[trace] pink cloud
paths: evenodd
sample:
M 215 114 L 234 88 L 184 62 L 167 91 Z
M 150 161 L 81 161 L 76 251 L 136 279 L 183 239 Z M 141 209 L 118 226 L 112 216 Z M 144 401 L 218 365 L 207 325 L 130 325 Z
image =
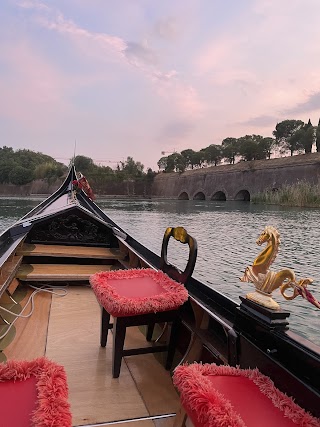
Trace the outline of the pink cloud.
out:
M 2 55 L 2 61 L 5 62 L 10 73 L 5 82 L 0 81 L 1 93 L 6 102 L 0 104 L 0 109 L 1 115 L 17 121 L 32 124 L 37 127 L 44 126 L 44 123 L 50 122 L 50 115 L 55 111 L 65 112 L 68 107 L 63 95 L 67 85 L 64 76 L 48 65 L 48 63 L 35 53 L 32 47 L 25 41 L 21 42 L 13 43 L 9 46 L 2 45 L 1 49 Z
M 60 12 L 46 8 L 45 13 L 41 13 L 41 2 L 27 1 L 22 6 L 31 9 L 33 4 L 35 11 L 40 13 L 36 15 L 36 22 L 47 29 L 68 35 L 81 54 L 93 58 L 97 61 L 108 62 L 116 61 L 124 66 L 135 68 L 148 80 L 153 82 L 155 93 L 167 100 L 170 100 L 170 106 L 176 109 L 177 114 L 182 115 L 194 116 L 196 120 L 205 108 L 202 103 L 195 87 L 180 80 L 178 75 L 175 70 L 163 71 L 157 67 L 155 63 L 152 63 L 152 58 L 156 57 L 153 53 L 151 48 L 146 43 L 137 44 L 139 43 L 131 44 L 119 37 L 113 36 L 103 33 L 99 33 L 91 32 L 78 26 L 73 22 L 65 18 Z

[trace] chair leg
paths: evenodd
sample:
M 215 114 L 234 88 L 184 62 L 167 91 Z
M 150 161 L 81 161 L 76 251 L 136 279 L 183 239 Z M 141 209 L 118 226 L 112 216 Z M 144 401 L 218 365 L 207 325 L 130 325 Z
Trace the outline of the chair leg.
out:
M 126 326 L 124 318 L 114 318 L 113 327 L 113 342 L 112 365 L 112 372 L 113 378 L 118 378 L 120 374 L 121 365 L 123 354 L 123 350 L 126 332 Z
M 170 337 L 168 347 L 168 351 L 166 363 L 166 367 L 165 365 L 166 370 L 170 370 L 172 365 L 176 346 L 179 334 L 180 326 L 180 319 L 178 316 L 172 323 Z
M 150 323 L 152 324 L 147 325 L 147 330 L 146 339 L 147 341 L 151 341 L 152 339 L 153 334 L 155 325 L 155 323 Z
M 101 347 L 105 347 L 107 342 L 108 333 L 110 321 L 110 314 L 102 307 L 101 323 L 100 342 Z

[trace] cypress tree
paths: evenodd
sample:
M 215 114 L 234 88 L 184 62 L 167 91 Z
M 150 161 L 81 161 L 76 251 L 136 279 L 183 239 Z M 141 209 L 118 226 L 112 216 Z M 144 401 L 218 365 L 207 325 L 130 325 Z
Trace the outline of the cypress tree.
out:
M 307 124 L 305 126 L 303 130 L 304 130 L 304 138 L 303 144 L 305 149 L 305 153 L 310 153 L 312 152 L 312 148 L 314 141 L 315 137 L 314 136 L 314 128 L 312 125 L 310 118 Z
M 316 142 L 317 152 L 320 152 L 320 118 L 319 120 L 316 132 Z

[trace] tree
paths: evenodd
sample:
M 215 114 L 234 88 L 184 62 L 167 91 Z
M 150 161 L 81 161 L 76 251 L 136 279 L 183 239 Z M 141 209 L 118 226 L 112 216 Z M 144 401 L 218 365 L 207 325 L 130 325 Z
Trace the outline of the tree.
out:
M 185 171 L 186 167 L 186 161 L 184 157 L 179 153 L 175 152 L 167 157 L 167 164 L 165 170 L 165 172 L 179 172 L 181 173 Z
M 15 169 L 14 168 L 18 166 L 14 161 L 14 160 L 9 158 L 8 160 L 1 159 L 1 156 L 0 158 L 0 183 L 10 183 L 10 172 Z
M 140 162 L 135 162 L 133 158 L 129 156 L 128 156 L 125 162 L 120 162 L 120 171 L 125 177 L 126 178 L 136 178 L 141 177 L 143 173 L 144 165 Z
M 19 165 L 18 165 L 13 169 L 11 170 L 9 175 L 9 179 L 12 184 L 19 185 L 24 185 L 30 183 L 34 178 L 34 176 L 31 170 L 23 167 Z
M 254 135 L 246 135 L 238 139 L 239 149 L 239 153 L 243 160 L 247 161 L 256 160 L 264 160 L 271 157 L 271 150 L 275 142 L 273 138 L 269 137 L 265 137 L 258 135 L 252 134 Z
M 34 152 L 27 149 L 20 149 L 15 152 L 12 148 L 4 146 L 3 148 L 0 148 L 0 182 L 7 183 L 11 182 L 12 183 L 21 185 L 27 183 L 36 178 L 46 178 L 52 181 L 61 176 L 66 172 L 66 166 L 49 156 L 39 152 Z M 25 172 L 25 177 L 20 176 Z
M 153 169 L 149 167 L 147 170 L 146 177 L 147 181 L 153 181 L 154 177 L 156 176 L 156 172 L 152 170 Z
M 175 170 L 175 154 L 172 154 L 167 157 L 167 159 L 166 164 L 164 172 L 168 173 L 176 171 Z
M 197 158 L 196 153 L 194 150 L 190 149 L 186 149 L 186 150 L 181 151 L 181 155 L 184 157 L 186 165 L 186 167 L 191 166 L 191 169 L 193 169 L 197 162 Z
M 204 160 L 210 165 L 210 164 L 214 164 L 216 166 L 221 162 L 222 158 L 222 149 L 221 145 L 212 144 L 207 147 L 201 150 L 203 153 Z
M 2 149 L 0 146 L 0 159 L 6 159 L 4 160 L 12 159 L 14 157 L 14 153 L 13 148 L 5 146 L 4 145 Z
M 302 139 L 302 143 L 304 147 L 305 151 L 305 153 L 311 153 L 312 151 L 312 147 L 314 143 L 315 139 L 315 130 L 312 124 L 310 118 L 308 122 L 303 128 L 304 134 Z
M 239 152 L 238 146 L 239 148 L 239 146 L 237 138 L 228 137 L 223 140 L 221 146 L 222 144 L 222 152 L 223 158 L 225 158 L 229 161 L 230 165 L 235 163 L 235 159 Z
M 166 157 L 162 157 L 162 159 L 161 157 L 157 163 L 157 164 L 159 168 L 159 170 L 165 170 L 167 166 L 167 164 L 168 158 Z
M 36 152 L 26 149 L 20 149 L 22 150 L 17 150 L 14 154 L 14 158 L 16 162 L 16 163 L 25 168 L 35 171 L 36 167 L 41 164 L 44 163 L 56 163 L 56 162 L 53 158 L 42 153 Z
M 257 157 L 258 148 L 258 144 L 256 140 L 254 139 L 252 135 L 247 135 L 238 139 L 239 149 L 239 153 L 242 158 L 242 160 L 248 161 L 255 160 Z
M 266 158 L 270 159 L 271 157 L 272 151 L 275 146 L 276 142 L 276 141 L 274 138 L 270 137 L 265 137 L 260 141 L 259 145 L 259 149 L 264 153 L 264 157 L 261 157 L 265 159 Z
M 317 152 L 320 152 L 320 118 L 318 124 L 316 131 L 316 142 Z
M 308 122 L 308 123 L 303 126 L 299 129 L 290 137 L 289 141 L 292 147 L 295 147 L 295 151 L 296 151 L 300 152 L 305 151 L 305 153 L 311 153 L 312 151 L 312 147 L 315 141 L 314 128 L 311 123 L 310 118 Z
M 66 166 L 60 163 L 56 162 L 48 162 L 40 164 L 36 167 L 34 173 L 34 177 L 37 179 L 46 179 L 50 181 L 54 181 L 57 178 L 61 177 L 66 171 Z
M 94 164 L 92 159 L 88 157 L 81 155 L 75 156 L 74 163 L 76 170 L 84 174 L 87 174 L 92 168 Z
M 194 166 L 199 167 L 201 167 L 205 160 L 204 158 L 204 154 L 201 150 L 196 152 L 195 152 L 193 160 L 194 162 Z
M 295 151 L 300 151 L 304 148 L 301 143 L 301 134 L 294 135 L 304 126 L 304 122 L 300 120 L 284 120 L 276 125 L 276 129 L 272 132 L 276 139 L 276 144 L 285 152 L 290 150 L 291 157 Z

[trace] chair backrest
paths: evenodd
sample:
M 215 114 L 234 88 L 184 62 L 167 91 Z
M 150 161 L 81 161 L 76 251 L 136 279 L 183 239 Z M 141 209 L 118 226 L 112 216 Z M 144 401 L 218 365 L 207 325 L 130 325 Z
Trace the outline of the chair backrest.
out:
M 175 280 L 183 284 L 187 283 L 186 282 L 193 272 L 197 256 L 197 243 L 195 239 L 187 233 L 187 231 L 182 227 L 168 227 L 165 231 L 162 244 L 160 268 L 170 277 Z M 182 272 L 176 267 L 168 262 L 167 257 L 167 252 L 169 240 L 171 237 L 180 242 L 184 244 L 188 244 L 189 248 L 189 256 L 187 264 L 185 270 Z

